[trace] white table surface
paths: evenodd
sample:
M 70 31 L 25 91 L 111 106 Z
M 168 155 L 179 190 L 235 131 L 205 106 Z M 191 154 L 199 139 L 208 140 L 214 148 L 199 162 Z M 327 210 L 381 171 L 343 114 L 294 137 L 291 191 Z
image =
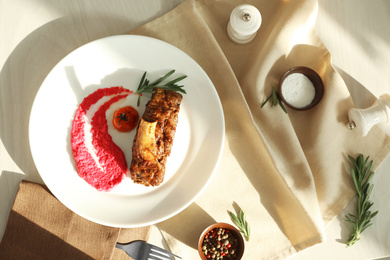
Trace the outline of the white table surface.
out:
M 124 33 L 157 17 L 178 5 L 182 0 L 115 0 L 111 1 L 99 0 L 69 0 L 65 1 L 45 0 L 0 0 L 0 146 L 0 239 L 3 235 L 8 217 L 20 182 L 23 179 L 42 183 L 31 156 L 28 140 L 28 120 L 34 96 L 44 78 L 58 61 L 72 50 L 90 41 L 107 36 Z M 346 82 L 357 107 L 367 107 L 379 96 L 384 93 L 390 93 L 390 1 L 382 0 L 373 1 L 353 0 L 319 0 L 319 6 L 316 27 L 322 40 L 332 55 L 333 64 Z M 371 199 L 379 213 L 374 219 L 372 227 L 365 231 L 361 239 L 354 247 L 346 248 L 344 242 L 349 233 L 349 227 L 344 221 L 344 215 L 353 210 L 356 205 L 353 200 L 326 229 L 327 242 L 310 248 L 291 257 L 292 260 L 323 259 L 390 259 L 390 188 L 390 157 L 378 169 L 372 182 L 375 186 Z M 155 226 L 152 231 L 151 242 L 158 244 L 164 244 L 158 230 Z M 389 128 L 383 128 L 389 134 Z

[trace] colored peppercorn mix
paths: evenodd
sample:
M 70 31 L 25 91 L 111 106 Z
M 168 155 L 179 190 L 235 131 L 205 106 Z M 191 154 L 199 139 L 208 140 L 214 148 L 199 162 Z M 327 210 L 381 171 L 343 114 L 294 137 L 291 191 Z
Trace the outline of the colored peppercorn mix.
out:
M 219 228 L 214 228 L 207 233 L 204 238 L 202 245 L 202 250 L 207 259 L 211 259 L 220 260 L 225 259 L 231 260 L 236 259 L 238 246 L 238 240 L 229 229 Z

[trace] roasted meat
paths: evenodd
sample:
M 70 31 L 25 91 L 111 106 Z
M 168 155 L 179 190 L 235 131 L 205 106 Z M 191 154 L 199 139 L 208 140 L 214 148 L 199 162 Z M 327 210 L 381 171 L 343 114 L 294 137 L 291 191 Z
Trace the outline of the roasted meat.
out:
M 178 121 L 178 115 L 182 98 L 182 95 L 174 91 L 166 90 L 159 88 L 155 88 L 151 98 L 148 103 L 137 128 L 137 132 L 134 138 L 132 150 L 132 160 L 130 168 L 131 177 L 134 182 L 148 186 L 159 186 L 164 179 L 166 163 L 171 151 Z

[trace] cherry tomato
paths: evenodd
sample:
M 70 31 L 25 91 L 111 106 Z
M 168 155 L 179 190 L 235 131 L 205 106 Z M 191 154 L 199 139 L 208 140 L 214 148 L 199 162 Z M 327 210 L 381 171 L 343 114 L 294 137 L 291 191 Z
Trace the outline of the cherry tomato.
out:
M 139 118 L 139 116 L 138 112 L 134 108 L 130 106 L 120 108 L 114 112 L 113 119 L 112 121 L 114 126 L 118 131 L 123 132 L 128 132 L 132 130 L 137 126 Z

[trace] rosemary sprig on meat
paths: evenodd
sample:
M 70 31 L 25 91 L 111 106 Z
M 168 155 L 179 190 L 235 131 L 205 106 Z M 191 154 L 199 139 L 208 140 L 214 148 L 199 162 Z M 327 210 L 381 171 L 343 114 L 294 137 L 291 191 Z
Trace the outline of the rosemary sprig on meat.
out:
M 264 102 L 261 106 L 261 109 L 271 98 L 272 104 L 271 102 L 271 106 L 277 106 L 279 104 L 280 106 L 287 115 L 287 111 L 281 99 L 279 94 L 276 89 L 274 85 L 272 87 L 272 93 L 270 95 Z
M 171 70 L 170 72 L 151 83 L 149 81 L 146 77 L 147 72 L 145 71 L 141 79 L 138 87 L 135 93 L 140 95 L 138 97 L 137 106 L 141 105 L 140 104 L 140 99 L 143 93 L 151 93 L 153 92 L 153 88 L 162 88 L 167 90 L 171 90 L 176 92 L 180 92 L 186 94 L 186 91 L 183 89 L 184 85 L 179 85 L 175 84 L 187 77 L 186 75 L 181 76 L 164 84 L 162 84 L 162 82 L 172 75 L 175 71 L 176 70 Z
M 371 221 L 373 217 L 377 216 L 378 211 L 373 212 L 373 213 L 369 210 L 373 204 L 373 203 L 368 200 L 371 193 L 374 185 L 369 183 L 374 174 L 374 172 L 370 170 L 373 163 L 372 159 L 367 165 L 369 158 L 368 156 L 365 160 L 363 155 L 361 154 L 355 159 L 348 155 L 349 158 L 353 164 L 354 168 L 351 169 L 351 174 L 353 181 L 355 187 L 357 192 L 357 215 L 350 214 L 346 215 L 346 221 L 353 225 L 354 231 L 349 238 L 347 242 L 347 247 L 351 246 L 360 239 L 360 234 L 367 228 L 372 225 Z
M 237 216 L 234 213 L 230 212 L 229 213 L 231 218 L 233 222 L 239 229 L 241 233 L 243 233 L 247 240 L 248 242 L 250 238 L 250 228 L 248 223 L 246 220 L 246 214 L 240 209 Z

